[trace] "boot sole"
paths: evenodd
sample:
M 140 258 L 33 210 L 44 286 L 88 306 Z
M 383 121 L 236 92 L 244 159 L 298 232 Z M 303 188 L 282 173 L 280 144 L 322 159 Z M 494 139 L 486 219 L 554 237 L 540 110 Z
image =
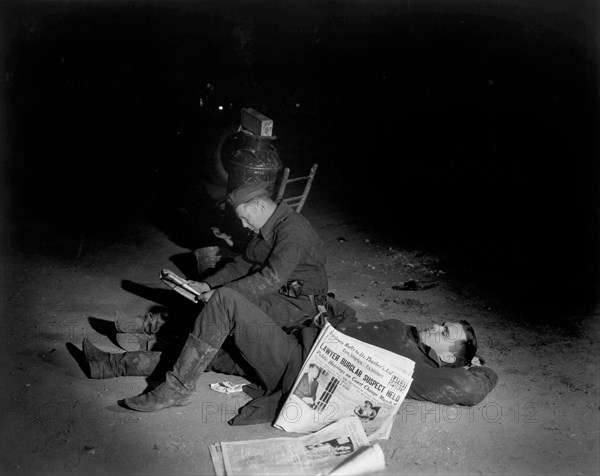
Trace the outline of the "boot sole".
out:
M 131 410 L 141 412 L 154 412 L 159 411 L 164 409 L 177 407 L 186 406 L 192 403 L 193 399 L 183 399 L 171 405 L 165 405 L 151 408 L 147 406 L 139 406 L 132 402 L 132 399 L 128 398 L 127 399 L 119 400 L 118 405 Z

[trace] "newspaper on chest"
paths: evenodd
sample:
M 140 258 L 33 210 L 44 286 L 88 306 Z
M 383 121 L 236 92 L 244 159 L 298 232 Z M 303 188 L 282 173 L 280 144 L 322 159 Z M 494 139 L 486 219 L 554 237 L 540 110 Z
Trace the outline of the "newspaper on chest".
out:
M 388 438 L 395 417 L 411 385 L 414 366 L 414 362 L 407 358 L 348 336 L 334 329 L 329 323 L 321 331 L 300 371 L 292 389 L 274 424 L 277 427 L 289 432 L 314 432 L 333 422 L 352 415 L 358 417 L 370 441 Z

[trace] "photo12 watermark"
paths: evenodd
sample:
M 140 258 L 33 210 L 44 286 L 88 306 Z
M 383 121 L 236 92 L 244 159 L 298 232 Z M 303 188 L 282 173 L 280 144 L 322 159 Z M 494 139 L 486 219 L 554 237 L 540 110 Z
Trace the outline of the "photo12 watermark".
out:
M 540 422 L 540 404 L 532 401 L 524 402 L 515 402 L 510 405 L 503 405 L 497 402 L 490 402 L 483 405 L 473 406 L 460 406 L 456 405 L 450 406 L 436 404 L 429 402 L 404 401 L 400 409 L 398 417 L 404 423 L 467 423 L 484 422 L 492 424 L 511 423 L 525 425 L 533 425 Z

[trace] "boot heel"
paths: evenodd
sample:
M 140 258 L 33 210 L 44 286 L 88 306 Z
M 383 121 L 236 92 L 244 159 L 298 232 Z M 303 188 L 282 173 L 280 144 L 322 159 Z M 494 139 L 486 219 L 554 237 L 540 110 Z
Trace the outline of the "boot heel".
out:
M 120 401 L 119 404 L 136 411 L 151 412 L 171 407 L 189 405 L 193 400 L 197 381 L 217 353 L 218 349 L 190 334 L 172 371 L 167 372 L 165 382 L 150 392 Z

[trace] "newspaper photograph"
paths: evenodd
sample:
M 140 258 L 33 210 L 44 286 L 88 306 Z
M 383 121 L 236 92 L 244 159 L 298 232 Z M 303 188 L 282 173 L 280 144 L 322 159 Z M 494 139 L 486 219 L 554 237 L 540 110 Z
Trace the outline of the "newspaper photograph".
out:
M 217 476 L 256 475 L 325 475 L 343 466 L 346 461 L 352 466 L 360 465 L 368 468 L 383 467 L 385 463 L 382 452 L 364 452 L 370 444 L 358 417 L 352 416 L 340 420 L 312 434 L 299 437 L 286 437 L 236 442 L 224 442 L 218 445 L 211 445 L 209 449 L 215 470 Z M 351 458 L 359 451 L 367 456 L 359 461 Z
M 329 323 L 323 328 L 301 370 L 290 393 L 273 426 L 287 431 L 304 433 L 317 431 L 332 422 L 348 416 L 356 416 L 362 425 L 370 441 L 389 438 L 390 431 L 395 417 L 411 385 L 414 366 L 414 362 L 407 358 L 348 336 L 334 329 Z

